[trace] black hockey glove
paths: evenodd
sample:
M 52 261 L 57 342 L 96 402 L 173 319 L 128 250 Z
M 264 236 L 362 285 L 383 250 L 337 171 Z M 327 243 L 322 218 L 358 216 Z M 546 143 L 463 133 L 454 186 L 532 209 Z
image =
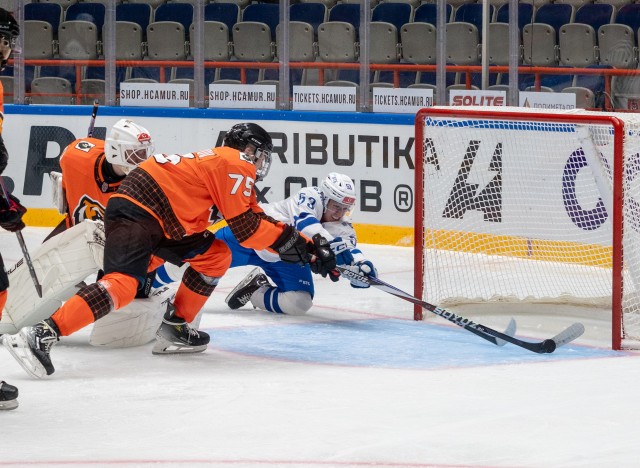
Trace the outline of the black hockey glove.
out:
M 21 205 L 19 199 L 9 194 L 9 207 L 6 206 L 6 200 L 0 200 L 0 227 L 11 232 L 15 232 L 23 229 L 25 225 L 22 220 L 23 215 L 26 213 L 27 209 Z
M 301 236 L 299 232 L 289 225 L 285 225 L 285 228 L 280 236 L 270 247 L 278 253 L 282 261 L 289 263 L 294 263 L 302 266 L 310 262 L 311 256 L 309 250 L 314 248 L 312 246 L 304 236 Z
M 313 235 L 313 250 L 314 258 L 310 264 L 311 269 L 313 273 L 319 274 L 324 277 L 328 277 L 334 282 L 338 282 L 340 275 L 336 269 L 336 257 L 327 240 L 319 234 Z

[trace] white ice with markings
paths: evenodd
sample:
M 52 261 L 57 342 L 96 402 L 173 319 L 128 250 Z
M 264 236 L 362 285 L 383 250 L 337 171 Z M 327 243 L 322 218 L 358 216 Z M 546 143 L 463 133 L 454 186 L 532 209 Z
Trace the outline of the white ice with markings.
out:
M 635 467 L 640 459 L 640 354 L 608 350 L 610 323 L 605 312 L 555 306 L 464 306 L 454 311 L 501 331 L 513 313 L 518 323 L 518 337 L 532 340 L 550 337 L 574 321 L 582 321 L 587 330 L 583 338 L 548 355 L 538 355 L 507 344 L 502 349 L 440 319 L 414 323 L 412 304 L 375 289 L 363 290 L 317 278 L 315 305 L 306 317 L 287 317 L 245 308 L 231 312 L 223 299 L 250 268 L 231 269 L 207 303 L 201 327 L 212 334 L 212 343 L 202 355 L 152 356 L 151 345 L 117 350 L 99 349 L 88 345 L 89 328 L 63 339 L 51 350 L 56 373 L 47 380 L 31 380 L 5 350 L 0 348 L 0 378 L 20 388 L 19 409 L 0 413 L 0 466 L 115 467 L 396 467 Z M 381 279 L 411 293 L 413 283 L 412 248 L 365 245 L 363 250 L 377 266 Z M 8 268 L 22 256 L 14 234 L 1 231 L 0 248 Z M 28 227 L 24 232 L 29 247 L 36 248 L 49 229 Z M 536 311 L 535 317 L 521 315 L 524 310 Z

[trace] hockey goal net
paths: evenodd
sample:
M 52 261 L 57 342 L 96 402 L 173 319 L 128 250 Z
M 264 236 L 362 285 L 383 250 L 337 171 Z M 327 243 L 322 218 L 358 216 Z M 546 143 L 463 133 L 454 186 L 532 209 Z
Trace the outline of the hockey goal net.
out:
M 613 349 L 640 348 L 640 207 L 640 116 L 629 114 L 608 114 L 582 111 L 560 112 L 537 112 L 526 109 L 489 109 L 427 108 L 416 114 L 415 223 L 415 295 L 429 302 L 444 306 L 467 303 L 506 302 L 523 302 L 590 306 L 610 309 L 612 313 L 612 345 Z M 422 309 L 416 308 L 415 319 L 422 319 Z

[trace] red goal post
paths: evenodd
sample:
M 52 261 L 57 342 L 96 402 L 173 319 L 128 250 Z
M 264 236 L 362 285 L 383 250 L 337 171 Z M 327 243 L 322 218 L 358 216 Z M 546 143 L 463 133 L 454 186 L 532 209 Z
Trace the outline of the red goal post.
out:
M 633 114 L 609 114 L 577 110 L 543 112 L 521 108 L 434 108 L 421 109 L 415 117 L 415 296 L 439 305 L 496 302 L 527 302 L 545 304 L 571 304 L 611 309 L 612 315 L 612 349 L 640 348 L 640 254 L 640 117 Z M 416 305 L 413 313 L 416 320 L 423 319 L 423 310 Z

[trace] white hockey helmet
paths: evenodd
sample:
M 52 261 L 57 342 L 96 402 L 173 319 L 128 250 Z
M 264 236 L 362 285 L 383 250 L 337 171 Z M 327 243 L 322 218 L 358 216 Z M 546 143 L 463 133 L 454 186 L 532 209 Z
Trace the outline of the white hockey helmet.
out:
M 343 174 L 333 172 L 328 174 L 326 178 L 321 182 L 320 188 L 324 196 L 324 209 L 326 212 L 329 200 L 331 200 L 343 206 L 348 208 L 348 213 L 350 213 L 354 207 L 357 199 L 355 185 L 352 179 L 348 176 Z
M 114 124 L 109 135 L 105 141 L 105 152 L 107 160 L 110 164 L 118 165 L 127 173 L 131 170 L 150 157 L 153 153 L 155 148 L 148 130 L 128 119 L 121 119 Z

